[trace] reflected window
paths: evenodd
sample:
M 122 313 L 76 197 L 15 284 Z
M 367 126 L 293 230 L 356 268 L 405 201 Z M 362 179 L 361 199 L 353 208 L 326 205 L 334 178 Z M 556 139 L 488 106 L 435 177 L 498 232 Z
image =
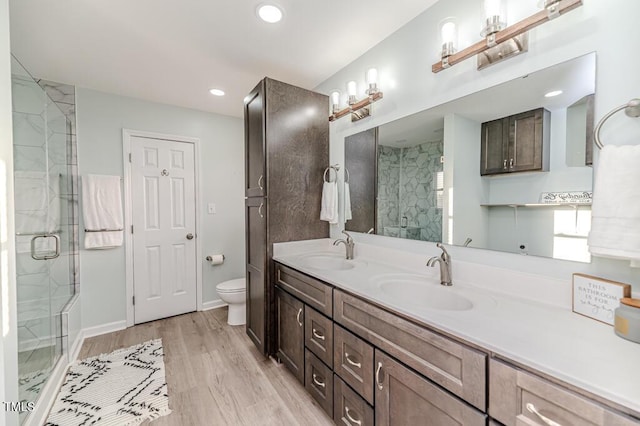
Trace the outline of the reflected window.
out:
M 588 250 L 587 239 L 591 224 L 591 209 L 585 209 L 575 208 L 573 209 L 559 209 L 554 211 L 554 227 L 553 250 L 553 258 L 567 260 L 586 262 L 590 262 L 591 256 Z

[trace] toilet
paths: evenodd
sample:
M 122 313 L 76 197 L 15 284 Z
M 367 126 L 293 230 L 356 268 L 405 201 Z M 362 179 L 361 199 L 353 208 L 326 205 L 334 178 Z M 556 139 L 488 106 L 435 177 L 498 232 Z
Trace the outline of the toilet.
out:
M 246 278 L 237 278 L 219 283 L 216 287 L 217 292 L 222 301 L 228 304 L 228 319 L 227 321 L 229 325 L 244 325 L 246 322 Z

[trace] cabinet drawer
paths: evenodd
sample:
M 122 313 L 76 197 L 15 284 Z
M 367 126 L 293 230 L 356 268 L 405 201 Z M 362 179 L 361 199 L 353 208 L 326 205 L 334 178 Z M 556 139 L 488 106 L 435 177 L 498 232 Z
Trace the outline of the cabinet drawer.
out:
M 334 370 L 339 376 L 362 396 L 368 403 L 373 405 L 374 400 L 373 381 L 373 363 L 374 351 L 373 347 L 364 341 L 338 325 L 334 325 Z
M 333 324 L 332 320 L 324 316 L 308 306 L 305 306 L 305 346 L 332 369 L 333 361 L 333 344 L 334 340 L 333 333 Z
M 331 319 L 333 310 L 332 299 L 332 287 L 327 285 L 322 282 L 280 264 L 276 264 L 276 280 L 278 285 L 288 292 L 325 315 Z
M 639 423 L 614 412 L 595 403 L 586 398 L 529 373 L 515 368 L 495 359 L 491 359 L 490 364 L 489 415 L 508 426 L 523 425 L 531 426 L 536 425 L 545 426 L 552 423 L 545 422 L 544 417 L 563 426 L 617 426 L 638 425 Z
M 375 353 L 376 375 L 375 418 L 377 426 L 404 425 L 453 426 L 486 426 L 487 416 L 409 369 L 392 358 L 376 349 Z
M 318 403 L 325 412 L 333 419 L 333 372 L 312 353 L 308 350 L 305 350 L 305 388 Z
M 353 332 L 396 358 L 420 373 L 483 411 L 486 409 L 486 354 L 472 349 L 361 300 L 338 290 L 334 292 L 335 305 L 334 320 Z
M 345 382 L 341 380 L 339 376 L 335 375 L 334 378 L 334 423 L 338 425 L 353 426 L 374 426 L 374 415 L 373 408 L 360 396 L 349 387 Z

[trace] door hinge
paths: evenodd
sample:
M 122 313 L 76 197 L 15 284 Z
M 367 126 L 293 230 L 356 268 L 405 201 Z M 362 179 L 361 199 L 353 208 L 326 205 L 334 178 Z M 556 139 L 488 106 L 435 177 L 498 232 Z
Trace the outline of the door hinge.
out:
M 133 154 L 129 153 L 129 161 L 131 164 L 132 160 L 132 155 Z
M 133 295 L 132 300 L 133 305 L 135 305 L 135 295 L 134 297 Z
M 134 232 L 134 227 L 135 226 L 131 225 L 131 234 L 135 233 Z

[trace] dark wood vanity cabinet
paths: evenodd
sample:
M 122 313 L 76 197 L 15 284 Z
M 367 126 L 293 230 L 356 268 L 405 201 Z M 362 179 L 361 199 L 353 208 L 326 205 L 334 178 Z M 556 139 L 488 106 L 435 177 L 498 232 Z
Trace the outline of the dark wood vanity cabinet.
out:
M 550 112 L 542 108 L 483 123 L 481 129 L 481 175 L 490 175 L 529 171 L 548 171 L 549 167 Z
M 376 349 L 375 354 L 375 376 L 376 384 L 375 407 L 375 421 L 377 426 L 400 425 L 451 426 L 485 426 L 487 421 L 487 416 L 446 392 L 428 380 L 422 377 L 384 353 Z
M 245 132 L 246 259 L 247 295 L 246 332 L 263 354 L 272 355 L 276 350 L 274 270 L 272 259 L 273 243 L 280 242 L 324 238 L 329 237 L 329 224 L 319 220 L 324 169 L 329 165 L 329 124 L 327 116 L 329 101 L 327 96 L 271 79 L 265 77 L 250 93 L 245 99 L 244 110 Z
M 276 287 L 276 312 L 277 332 L 278 336 L 277 341 L 277 357 L 292 373 L 296 377 L 300 383 L 304 383 L 304 366 L 305 362 L 304 345 L 304 304 L 281 289 Z

